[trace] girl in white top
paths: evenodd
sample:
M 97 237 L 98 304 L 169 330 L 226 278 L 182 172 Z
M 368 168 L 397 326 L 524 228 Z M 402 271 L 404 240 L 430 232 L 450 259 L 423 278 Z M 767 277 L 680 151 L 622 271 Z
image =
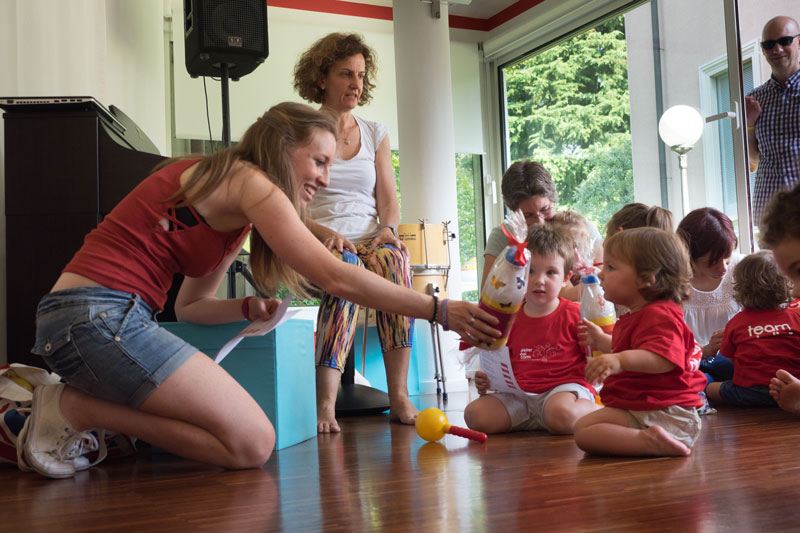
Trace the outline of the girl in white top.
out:
M 717 355 L 720 346 L 725 325 L 741 309 L 733 297 L 733 281 L 732 270 L 741 257 L 733 252 L 738 243 L 731 220 L 723 213 L 713 208 L 699 208 L 687 214 L 678 226 L 677 232 L 689 249 L 693 274 L 690 298 L 684 304 L 684 319 L 694 334 L 696 340 L 703 348 L 703 361 L 700 368 L 714 381 L 731 380 L 734 366 L 727 358 Z

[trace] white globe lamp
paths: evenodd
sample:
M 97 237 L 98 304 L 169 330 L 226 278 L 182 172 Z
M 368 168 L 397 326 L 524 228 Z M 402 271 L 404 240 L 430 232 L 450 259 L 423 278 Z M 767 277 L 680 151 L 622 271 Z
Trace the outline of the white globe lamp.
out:
M 703 120 L 698 111 L 692 107 L 684 105 L 676 105 L 666 110 L 660 119 L 658 128 L 661 139 L 673 151 L 677 153 L 681 175 L 682 199 L 683 215 L 687 214 L 690 210 L 688 189 L 687 154 L 701 137 L 703 130 Z

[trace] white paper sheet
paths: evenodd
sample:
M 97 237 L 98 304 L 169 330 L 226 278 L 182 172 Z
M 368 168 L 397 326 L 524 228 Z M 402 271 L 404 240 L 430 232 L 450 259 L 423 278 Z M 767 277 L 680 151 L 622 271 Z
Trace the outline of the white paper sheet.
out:
M 497 350 L 482 350 L 480 353 L 480 362 L 481 370 L 486 374 L 489 381 L 489 389 L 499 392 L 506 392 L 526 394 L 519 386 L 514 376 L 510 360 L 510 354 L 507 345 Z
M 234 348 L 244 337 L 262 336 L 268 333 L 293 316 L 301 310 L 299 309 L 292 310 L 287 312 L 291 299 L 291 295 L 282 301 L 271 318 L 265 321 L 258 320 L 251 323 L 224 345 L 217 354 L 214 361 L 219 364 Z

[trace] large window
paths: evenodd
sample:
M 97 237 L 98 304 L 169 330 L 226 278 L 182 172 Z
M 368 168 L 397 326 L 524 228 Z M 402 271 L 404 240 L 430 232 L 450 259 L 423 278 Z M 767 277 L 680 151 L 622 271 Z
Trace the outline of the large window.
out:
M 631 158 L 630 113 L 624 19 L 618 16 L 559 44 L 501 68 L 506 113 L 505 166 L 522 158 L 540 161 L 551 173 L 559 193 L 559 207 L 576 209 L 599 227 L 604 226 L 610 216 L 626 203 L 633 201 L 633 178 Z
M 628 10 L 618 2 L 593 0 L 574 4 L 575 21 L 584 16 L 584 22 L 571 22 L 540 12 L 539 25 L 532 23 L 517 49 L 503 41 L 483 43 L 493 69 L 486 77 L 497 77 L 500 121 L 495 127 L 502 142 L 490 164 L 495 173 L 501 172 L 513 161 L 529 157 L 541 161 L 553 175 L 560 196 L 559 207 L 574 207 L 601 228 L 610 215 L 626 202 L 633 201 L 670 208 L 677 223 L 689 210 L 706 206 L 718 207 L 738 223 L 743 251 L 749 251 L 752 243 L 748 197 L 752 178 L 748 173 L 744 140 L 742 96 L 769 77 L 769 68 L 757 47 L 764 24 L 774 16 L 791 12 L 793 1 L 776 0 L 768 5 L 756 0 L 658 0 L 632 3 Z M 688 153 L 686 170 L 681 169 L 678 155 L 658 137 L 658 122 L 666 110 L 677 105 L 687 105 L 700 111 L 704 133 Z M 497 209 L 490 212 L 492 224 L 499 222 Z M 705 121 L 715 115 L 728 115 L 715 121 Z M 499 175 L 490 177 L 499 187 Z

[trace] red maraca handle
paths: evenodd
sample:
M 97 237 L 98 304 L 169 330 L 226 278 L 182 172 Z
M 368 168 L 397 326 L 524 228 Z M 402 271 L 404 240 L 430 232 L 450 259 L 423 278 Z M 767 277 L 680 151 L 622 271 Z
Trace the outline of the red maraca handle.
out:
M 488 437 L 487 434 L 466 428 L 457 426 L 450 425 L 447 432 L 452 434 L 472 440 L 482 443 L 486 441 Z

